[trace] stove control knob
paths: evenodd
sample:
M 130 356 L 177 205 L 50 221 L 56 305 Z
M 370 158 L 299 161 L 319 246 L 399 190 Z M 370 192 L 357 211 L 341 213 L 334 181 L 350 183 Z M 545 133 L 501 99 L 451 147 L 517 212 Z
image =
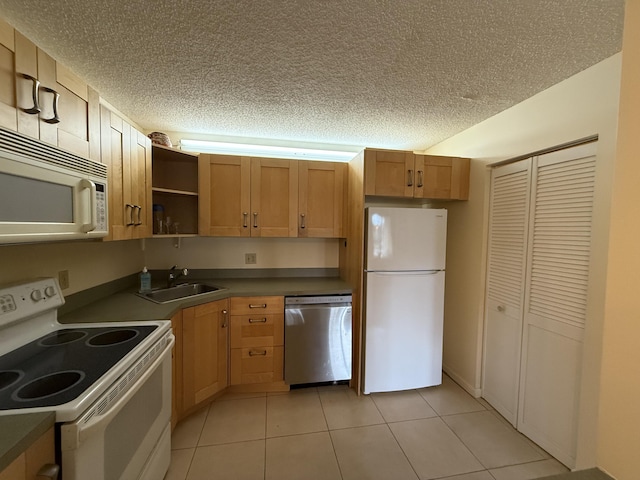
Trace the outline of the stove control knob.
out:
M 44 291 L 46 297 L 49 298 L 54 297 L 56 293 L 55 288 L 52 286 L 47 286 Z
M 42 292 L 39 290 L 33 290 L 30 296 L 31 298 L 34 302 L 38 302 L 43 299 Z

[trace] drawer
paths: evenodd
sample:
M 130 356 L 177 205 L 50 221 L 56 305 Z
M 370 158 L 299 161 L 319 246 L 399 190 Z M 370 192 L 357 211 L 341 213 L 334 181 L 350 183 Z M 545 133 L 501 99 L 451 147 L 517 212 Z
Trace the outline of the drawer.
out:
M 231 372 L 230 384 L 234 385 L 275 382 L 283 380 L 283 365 L 284 350 L 282 346 L 264 346 L 262 347 L 238 348 L 231 349 Z
M 232 297 L 231 300 L 230 307 L 231 315 L 244 315 L 253 314 L 276 313 L 284 314 L 284 296 L 257 296 L 255 297 Z
M 282 313 L 274 314 L 261 314 L 257 313 L 248 315 L 232 315 L 230 332 L 231 342 L 231 348 L 257 347 L 264 346 L 284 345 L 284 318 Z

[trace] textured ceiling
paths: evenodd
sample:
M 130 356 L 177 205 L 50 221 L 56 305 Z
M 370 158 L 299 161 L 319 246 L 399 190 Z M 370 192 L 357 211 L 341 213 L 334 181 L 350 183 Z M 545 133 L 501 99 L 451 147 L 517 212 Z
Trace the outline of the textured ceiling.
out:
M 0 15 L 95 87 L 102 96 L 145 129 L 291 141 L 421 150 L 503 110 L 620 51 L 625 0 L 108 0 L 0 0 Z

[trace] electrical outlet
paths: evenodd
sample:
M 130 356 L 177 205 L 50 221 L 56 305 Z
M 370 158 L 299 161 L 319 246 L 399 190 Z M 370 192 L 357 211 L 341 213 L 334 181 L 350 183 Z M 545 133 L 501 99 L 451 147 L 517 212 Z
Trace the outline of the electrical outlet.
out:
M 60 286 L 62 290 L 68 289 L 70 285 L 69 275 L 69 271 L 68 270 L 58 271 L 58 279 Z
M 246 253 L 245 256 L 245 264 L 256 264 L 257 262 L 257 254 L 255 253 Z

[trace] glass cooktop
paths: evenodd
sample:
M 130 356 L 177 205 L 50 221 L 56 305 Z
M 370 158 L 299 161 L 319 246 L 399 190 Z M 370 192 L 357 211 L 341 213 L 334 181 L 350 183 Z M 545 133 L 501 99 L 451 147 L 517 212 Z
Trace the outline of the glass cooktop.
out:
M 0 357 L 0 410 L 55 406 L 72 401 L 84 392 L 113 366 L 146 338 L 157 326 L 138 326 L 71 328 L 57 330 Z

